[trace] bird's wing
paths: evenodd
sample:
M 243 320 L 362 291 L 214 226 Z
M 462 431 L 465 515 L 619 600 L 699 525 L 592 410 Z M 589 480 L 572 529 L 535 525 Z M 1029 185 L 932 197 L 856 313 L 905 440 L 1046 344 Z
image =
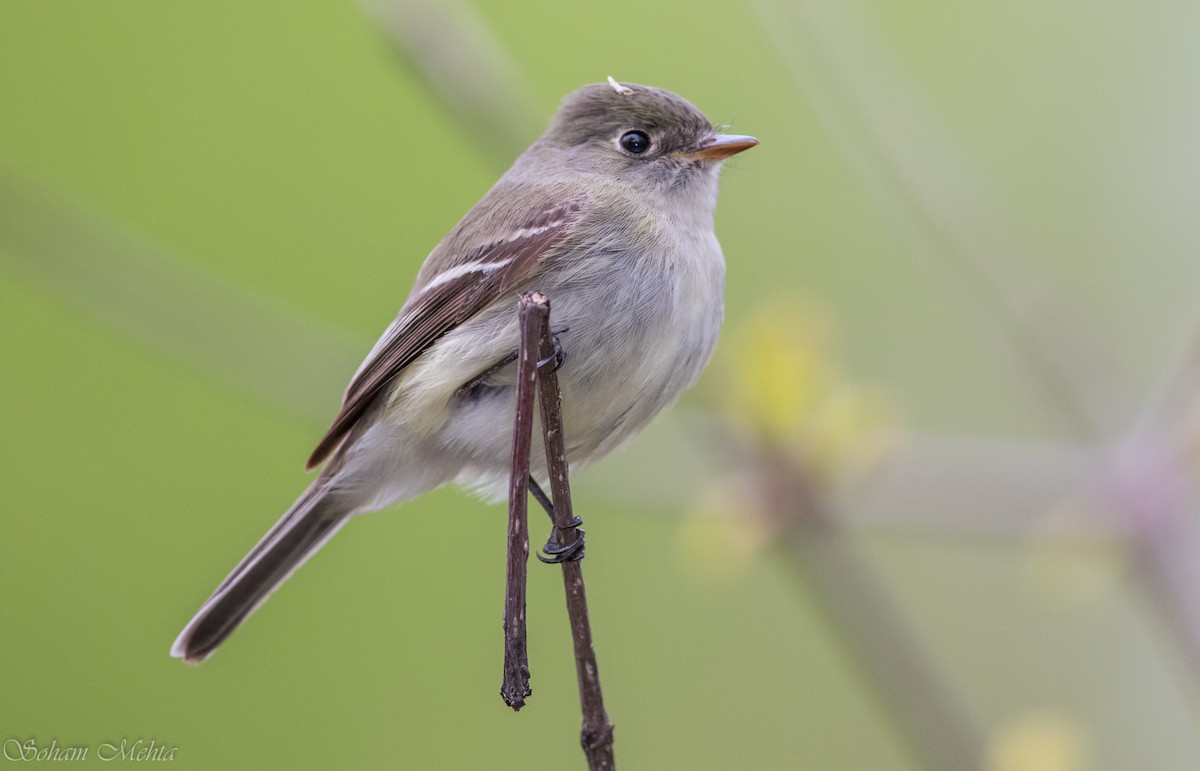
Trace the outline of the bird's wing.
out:
M 416 290 L 377 343 L 347 387 L 340 411 L 308 460 L 306 468 L 311 469 L 324 461 L 341 445 L 359 418 L 400 372 L 443 335 L 501 297 L 511 292 L 534 273 L 572 231 L 582 209 L 580 201 L 558 201 L 544 205 L 504 238 L 455 255 L 441 271 L 432 275 Z

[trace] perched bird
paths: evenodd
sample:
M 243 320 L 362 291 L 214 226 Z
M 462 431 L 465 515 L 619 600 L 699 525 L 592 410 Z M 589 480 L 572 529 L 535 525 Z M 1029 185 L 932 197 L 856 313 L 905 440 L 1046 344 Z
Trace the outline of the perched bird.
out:
M 640 85 L 609 83 L 584 86 L 566 97 L 546 130 L 428 256 L 403 307 L 352 378 L 337 417 L 308 460 L 308 469 L 325 464 L 315 481 L 221 583 L 176 639 L 171 654 L 191 662 L 202 662 L 282 583 L 354 515 L 406 500 L 453 481 L 499 498 L 507 488 L 513 426 L 519 293 L 535 288 L 549 296 L 562 359 L 558 370 L 568 462 L 577 468 L 601 457 L 635 434 L 696 381 L 715 349 L 723 316 L 724 260 L 713 230 L 719 168 L 725 158 L 757 145 L 755 138 L 720 134 L 695 106 L 671 92 Z M 546 459 L 534 452 L 531 477 L 546 481 Z

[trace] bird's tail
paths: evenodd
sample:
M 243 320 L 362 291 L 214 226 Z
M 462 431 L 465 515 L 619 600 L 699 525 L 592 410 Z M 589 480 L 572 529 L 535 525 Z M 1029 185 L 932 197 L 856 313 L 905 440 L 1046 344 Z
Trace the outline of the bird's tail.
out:
M 171 650 L 171 655 L 192 663 L 202 662 L 297 569 L 338 531 L 351 514 L 350 506 L 335 493 L 331 495 L 328 480 L 323 477 L 316 480 L 221 583 L 179 635 Z

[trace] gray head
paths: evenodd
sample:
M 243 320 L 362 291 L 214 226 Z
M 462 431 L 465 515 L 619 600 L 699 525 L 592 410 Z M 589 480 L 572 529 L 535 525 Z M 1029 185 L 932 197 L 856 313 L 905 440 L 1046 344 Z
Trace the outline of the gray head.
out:
M 572 166 L 592 171 L 620 174 L 628 179 L 630 174 L 649 182 L 674 186 L 689 178 L 714 175 L 722 160 L 759 143 L 752 137 L 722 135 L 694 105 L 676 94 L 649 86 L 620 84 L 610 78 L 608 83 L 587 85 L 568 95 L 561 104 L 540 144 L 565 155 Z

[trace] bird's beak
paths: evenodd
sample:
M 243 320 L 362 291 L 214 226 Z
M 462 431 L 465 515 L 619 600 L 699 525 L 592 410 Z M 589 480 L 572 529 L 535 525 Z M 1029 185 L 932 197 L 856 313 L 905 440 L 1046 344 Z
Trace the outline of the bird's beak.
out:
M 733 155 L 753 147 L 759 144 L 757 139 L 749 136 L 717 134 L 704 142 L 696 149 L 682 154 L 689 158 L 708 160 L 723 160 Z

